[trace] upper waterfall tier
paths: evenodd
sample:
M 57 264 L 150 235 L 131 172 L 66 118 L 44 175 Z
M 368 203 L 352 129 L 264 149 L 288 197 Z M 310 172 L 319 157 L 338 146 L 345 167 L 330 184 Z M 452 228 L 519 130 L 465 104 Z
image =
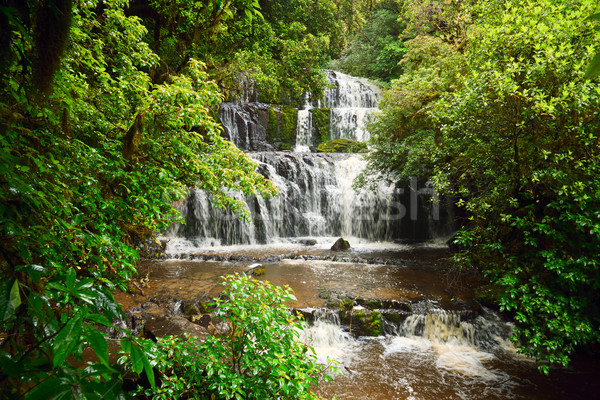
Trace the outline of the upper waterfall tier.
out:
M 381 90 L 378 86 L 372 83 L 368 80 L 364 78 L 359 78 L 334 71 L 327 71 L 330 85 L 325 91 L 323 105 L 328 108 L 377 108 L 379 101 Z
M 239 220 L 236 215 L 212 208 L 210 197 L 206 192 L 193 190 L 187 200 L 179 207 L 186 224 L 173 226 L 165 236 L 185 238 L 196 242 L 199 246 L 213 244 L 217 245 L 274 243 L 285 239 L 303 237 L 328 237 L 339 236 L 363 238 L 372 241 L 423 240 L 447 233 L 447 222 L 451 220 L 448 209 L 430 201 L 435 194 L 432 189 L 415 180 L 405 189 L 391 182 L 382 182 L 373 190 L 354 191 L 351 183 L 366 163 L 358 155 L 340 154 L 312 154 L 263 152 L 249 154 L 259 165 L 259 171 L 279 188 L 279 194 L 275 197 L 267 199 L 234 195 L 239 199 L 245 201 L 251 214 L 251 220 L 249 224 Z
M 219 112 L 220 119 L 225 131 L 225 136 L 243 151 L 291 150 L 302 152 L 315 151 L 320 143 L 337 138 L 342 138 L 366 142 L 370 137 L 367 127 L 372 115 L 378 111 L 377 107 L 380 96 L 380 88 L 363 78 L 357 78 L 334 71 L 327 71 L 328 86 L 322 99 L 311 99 L 310 93 L 306 95 L 300 107 L 262 103 L 255 101 L 250 101 L 221 104 Z M 256 99 L 258 95 L 254 92 L 253 97 L 242 96 L 243 99 Z

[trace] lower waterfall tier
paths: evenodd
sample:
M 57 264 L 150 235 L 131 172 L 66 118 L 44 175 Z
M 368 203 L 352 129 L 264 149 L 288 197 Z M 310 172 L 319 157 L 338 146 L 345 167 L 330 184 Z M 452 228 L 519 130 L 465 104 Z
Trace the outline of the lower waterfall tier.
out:
M 452 207 L 440 203 L 434 190 L 415 178 L 411 180 L 408 187 L 399 187 L 395 182 L 382 182 L 374 189 L 364 189 L 357 192 L 352 187 L 353 180 L 364 167 L 366 162 L 359 155 L 347 154 L 282 153 L 262 152 L 249 154 L 259 165 L 258 170 L 275 184 L 280 192 L 275 198 L 245 197 L 234 192 L 233 197 L 246 202 L 251 215 L 250 223 L 242 222 L 235 214 L 212 208 L 210 194 L 194 189 L 179 209 L 186 223 L 173 226 L 166 235 L 172 237 L 181 237 L 220 245 L 273 243 L 283 238 L 344 236 L 362 238 L 372 241 L 420 241 L 452 234 Z

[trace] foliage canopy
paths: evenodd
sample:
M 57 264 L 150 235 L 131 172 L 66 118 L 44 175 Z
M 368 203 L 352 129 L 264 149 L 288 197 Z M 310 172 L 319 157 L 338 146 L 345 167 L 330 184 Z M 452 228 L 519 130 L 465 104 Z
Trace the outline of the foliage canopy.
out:
M 597 5 L 594 1 L 508 1 L 480 1 L 466 8 L 468 16 L 448 20 L 469 23 L 459 30 L 465 37 L 459 41 L 446 33 L 448 24 L 421 34 L 409 42 L 409 49 L 401 62 L 405 67 L 404 74 L 392 83 L 383 101 L 383 112 L 374 126 L 369 168 L 359 183 L 365 184 L 380 172 L 406 178 L 412 174 L 431 176 L 439 191 L 455 197 L 468 218 L 455 242 L 464 250 L 456 257 L 461 264 L 478 267 L 499 287 L 501 307 L 514 313 L 517 324 L 516 337 L 523 345 L 522 351 L 550 364 L 566 365 L 577 347 L 599 342 L 600 308 L 597 251 L 600 245 L 600 201 L 598 119 L 600 92 L 597 82 L 585 78 L 588 63 L 597 50 L 600 36 L 588 16 L 595 13 Z M 450 9 L 433 13 L 412 12 L 413 19 L 418 16 L 455 15 L 453 2 L 447 2 Z M 542 364 L 541 369 L 548 372 L 548 364 Z

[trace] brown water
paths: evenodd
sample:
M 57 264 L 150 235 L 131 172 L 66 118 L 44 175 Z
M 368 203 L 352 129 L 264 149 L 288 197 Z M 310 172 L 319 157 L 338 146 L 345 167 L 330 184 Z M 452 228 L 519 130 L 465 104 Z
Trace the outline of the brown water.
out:
M 261 262 L 266 268 L 266 274 L 260 278 L 277 285 L 290 285 L 299 300 L 293 306 L 299 308 L 322 308 L 326 302 L 321 293 L 328 291 L 348 296 L 406 301 L 415 304 L 428 304 L 439 313 L 417 314 L 408 318 L 397 333 L 384 336 L 353 338 L 330 318 L 317 321 L 305 334 L 310 337 L 320 359 L 324 362 L 329 355 L 339 361 L 343 376 L 337 376 L 333 382 L 320 385 L 317 390 L 320 395 L 330 398 L 336 395 L 339 400 L 517 399 L 600 399 L 600 391 L 596 389 L 600 376 L 600 368 L 597 362 L 581 359 L 569 370 L 554 370 L 549 377 L 541 376 L 534 361 L 519 356 L 508 338 L 509 325 L 490 311 L 472 321 L 459 321 L 452 310 L 463 307 L 477 307 L 468 282 L 463 277 L 449 276 L 444 273 L 446 250 L 438 248 L 403 247 L 392 250 L 374 249 L 350 253 L 365 262 L 342 262 L 327 260 L 280 259 L 270 262 Z M 331 256 L 327 250 L 298 248 L 290 249 L 249 248 L 214 252 L 209 256 L 230 259 L 232 255 L 243 256 L 244 261 L 203 261 L 175 260 L 146 262 L 140 270 L 141 276 L 149 276 L 149 285 L 138 300 L 174 298 L 183 301 L 209 300 L 220 292 L 220 276 L 247 270 L 253 259 L 265 259 L 274 254 L 287 254 L 326 258 Z M 398 265 L 384 265 L 372 262 L 393 258 Z

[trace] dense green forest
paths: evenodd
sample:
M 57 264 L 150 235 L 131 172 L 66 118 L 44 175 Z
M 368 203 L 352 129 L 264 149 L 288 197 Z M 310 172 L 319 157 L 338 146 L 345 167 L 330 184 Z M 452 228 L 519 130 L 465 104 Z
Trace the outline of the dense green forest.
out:
M 110 363 L 106 333 L 123 314 L 112 293 L 117 289 L 127 290 L 138 261 L 155 235 L 178 218 L 171 205 L 185 197 L 190 186 L 212 192 L 215 207 L 228 208 L 245 217 L 244 205 L 228 196 L 231 189 L 262 196 L 276 196 L 276 188 L 256 172 L 256 164 L 224 138 L 215 116 L 220 102 L 240 95 L 245 78 L 255 81 L 264 102 L 291 103 L 308 90 L 318 97 L 327 83 L 322 68 L 329 67 L 378 80 L 385 88 L 380 115 L 373 124 L 368 166 L 357 185 L 367 185 L 383 177 L 429 176 L 440 192 L 457 199 L 463 228 L 456 237 L 457 266 L 480 270 L 489 278 L 494 299 L 515 318 L 522 351 L 539 359 L 546 373 L 551 364 L 567 365 L 575 350 L 597 346 L 600 339 L 600 273 L 597 254 L 600 243 L 599 85 L 585 76 L 588 65 L 600 48 L 596 2 L 589 0 L 482 0 L 478 1 L 318 0 L 0 0 L 0 392 L 6 398 L 128 398 L 131 394 L 122 385 L 124 371 L 144 376 L 147 397 L 253 398 L 315 398 L 309 387 L 323 377 L 323 371 L 287 333 L 295 325 L 278 302 L 292 294 L 243 279 L 227 278 L 231 303 L 220 307 L 244 334 L 230 336 L 231 341 L 198 348 L 194 342 L 172 339 L 155 343 L 122 330 L 122 365 Z M 247 368 L 269 372 L 262 375 L 241 373 L 240 336 L 253 333 L 262 341 L 277 340 L 280 357 L 249 357 Z M 264 319 L 249 328 L 231 304 Z M 97 361 L 83 368 L 79 361 L 86 346 L 93 348 Z M 233 360 L 231 365 L 220 363 L 225 356 Z M 268 306 L 251 310 L 252 303 Z
M 388 83 L 377 122 L 373 123 L 369 164 L 357 183 L 364 186 L 384 175 L 406 180 L 411 176 L 430 176 L 439 192 L 454 198 L 461 210 L 463 228 L 453 242 L 461 250 L 455 258 L 460 268 L 476 268 L 487 275 L 492 284 L 489 290 L 502 309 L 510 312 L 517 324 L 516 335 L 525 353 L 545 362 L 540 368 L 547 373 L 550 364 L 567 365 L 575 349 L 595 349 L 600 339 L 600 274 L 597 253 L 600 243 L 599 123 L 600 90 L 597 81 L 585 78 L 593 56 L 598 52 L 598 24 L 592 17 L 598 8 L 595 1 L 497 1 L 403 2 L 402 25 L 389 25 L 392 7 L 383 2 L 360 36 L 348 48 L 369 48 L 369 52 L 349 53 L 336 63 L 352 72 L 384 80 Z M 383 75 L 372 67 L 387 57 L 389 36 L 374 35 L 381 41 L 368 40 L 374 31 L 395 35 L 401 28 L 400 41 L 393 45 L 404 50 L 395 74 Z

